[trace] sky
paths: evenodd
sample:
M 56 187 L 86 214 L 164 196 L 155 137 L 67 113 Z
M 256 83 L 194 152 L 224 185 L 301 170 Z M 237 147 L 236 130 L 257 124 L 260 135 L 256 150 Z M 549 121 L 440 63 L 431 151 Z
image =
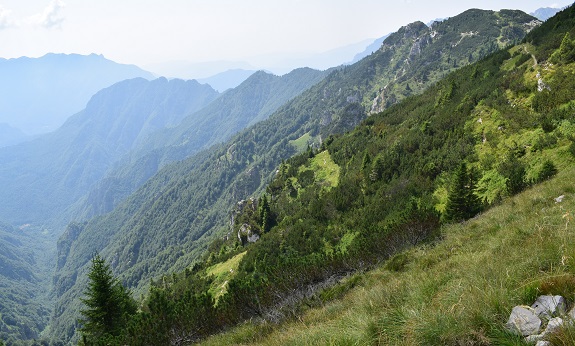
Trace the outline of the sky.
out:
M 119 62 L 143 66 L 168 62 L 247 61 L 265 65 L 267 58 L 323 52 L 386 35 L 409 23 L 420 20 L 426 23 L 434 19 L 454 16 L 470 8 L 498 10 L 502 8 L 520 9 L 528 13 L 542 7 L 561 7 L 571 4 L 573 0 L 484 0 L 431 1 L 424 0 L 166 0 L 0 0 L 0 58 L 39 57 L 47 53 L 103 54 L 106 58 Z

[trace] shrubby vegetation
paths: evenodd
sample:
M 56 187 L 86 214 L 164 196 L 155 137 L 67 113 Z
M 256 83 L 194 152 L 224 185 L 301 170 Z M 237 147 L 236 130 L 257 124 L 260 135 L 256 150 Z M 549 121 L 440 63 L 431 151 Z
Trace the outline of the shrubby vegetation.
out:
M 575 91 L 570 75 L 575 67 L 574 61 L 562 61 L 562 65 L 552 66 L 545 62 L 561 47 L 544 47 L 526 43 L 490 55 L 477 63 L 451 74 L 419 96 L 410 97 L 381 113 L 372 115 L 349 133 L 332 135 L 320 143 L 312 144 L 306 151 L 282 162 L 261 197 L 247 202 L 236 216 L 232 232 L 224 239 L 213 242 L 201 261 L 177 274 L 166 275 L 158 282 L 152 282 L 150 292 L 125 331 L 110 342 L 120 344 L 189 343 L 249 319 L 278 322 L 299 314 L 302 301 L 324 300 L 342 294 L 332 290 L 316 293 L 351 273 L 372 268 L 388 258 L 385 269 L 400 274 L 411 262 L 410 256 L 397 254 L 412 246 L 437 239 L 442 223 L 459 223 L 536 183 L 549 179 L 568 163 L 563 156 L 573 140 L 570 130 L 575 122 L 575 106 L 567 96 Z M 464 342 L 485 344 L 514 339 L 483 315 L 471 316 L 461 325 L 474 321 L 475 334 L 459 327 L 454 335 L 441 326 L 455 324 L 448 312 L 427 321 L 420 334 L 412 335 L 414 343 L 437 344 Z M 405 311 L 396 311 L 394 315 L 370 325 L 364 338 L 382 341 L 398 339 L 390 334 L 404 329 Z M 214 295 L 214 266 L 219 264 L 229 269 L 224 291 Z M 565 37 L 566 30 L 533 30 L 531 37 L 551 41 Z M 240 242 L 235 233 L 246 226 L 261 237 L 256 243 Z M 222 158 L 241 153 L 237 147 L 221 151 Z M 550 88 L 537 91 L 537 78 L 543 78 Z M 538 63 L 523 57 L 525 52 L 539 54 Z M 494 303 L 490 311 L 501 317 L 503 308 Z M 441 259 L 421 259 L 430 268 Z M 571 19 L 568 26 L 556 23 L 555 27 L 575 28 L 575 20 Z M 295 141 L 306 133 L 286 137 Z M 233 197 L 242 196 L 236 184 Z M 549 22 L 565 20 L 565 13 Z M 240 141 L 233 146 L 249 145 L 249 141 Z M 354 287 L 353 280 L 348 284 L 344 290 Z M 353 113 L 353 106 L 342 111 Z M 575 13 L 574 8 L 562 12 Z

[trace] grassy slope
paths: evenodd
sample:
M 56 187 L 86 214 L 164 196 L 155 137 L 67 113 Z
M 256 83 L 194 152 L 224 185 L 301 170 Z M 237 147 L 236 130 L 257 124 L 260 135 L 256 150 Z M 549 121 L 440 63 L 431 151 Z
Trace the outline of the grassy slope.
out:
M 215 301 L 227 291 L 227 284 L 230 279 L 234 276 L 240 261 L 247 252 L 243 252 L 238 254 L 226 261 L 221 263 L 218 263 L 206 269 L 207 275 L 214 275 L 214 280 L 211 285 L 209 292 L 214 297 Z
M 575 287 L 572 283 L 575 276 L 575 189 L 571 181 L 575 171 L 572 159 L 564 161 L 557 176 L 514 197 L 504 200 L 502 204 L 467 222 L 443 227 L 443 239 L 435 244 L 417 247 L 396 256 L 376 269 L 352 278 L 347 286 L 355 286 L 341 298 L 308 310 L 300 318 L 275 326 L 248 323 L 226 334 L 220 335 L 206 341 L 207 345 L 238 344 L 293 345 L 329 344 L 392 344 L 399 345 L 480 344 L 521 344 L 520 340 L 505 332 L 503 327 L 513 306 L 520 304 L 531 304 L 535 296 L 542 293 L 564 294 L 573 302 Z M 563 203 L 555 203 L 553 198 L 565 194 Z

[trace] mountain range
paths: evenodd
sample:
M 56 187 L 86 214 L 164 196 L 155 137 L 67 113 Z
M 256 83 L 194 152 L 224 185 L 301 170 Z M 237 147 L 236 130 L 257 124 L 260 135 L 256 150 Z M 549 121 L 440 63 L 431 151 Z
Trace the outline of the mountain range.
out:
M 495 65 L 506 71 L 527 67 L 531 55 L 544 62 L 558 45 L 557 38 L 564 33 L 557 19 L 553 29 L 535 31 L 527 37 L 532 46 L 490 54 L 518 42 L 542 22 L 522 12 L 471 10 L 429 26 L 414 22 L 372 44 L 349 65 L 322 71 L 302 67 L 280 77 L 264 71 L 236 71 L 223 77 L 219 88 L 225 89 L 234 74 L 239 85 L 222 93 L 196 81 L 152 79 L 145 71 L 126 65 L 119 66 L 142 76 L 103 86 L 54 132 L 28 137 L 9 123 L 0 127 L 6 147 L 0 149 L 0 219 L 18 227 L 0 223 L 0 247 L 7 250 L 0 255 L 0 298 L 0 339 L 37 339 L 51 317 L 43 336 L 56 340 L 77 340 L 77 319 L 90 259 L 96 251 L 104 256 L 124 285 L 143 295 L 151 285 L 165 289 L 193 271 L 199 287 L 210 284 L 210 266 L 247 256 L 238 269 L 246 271 L 240 279 L 249 277 L 257 263 L 279 279 L 272 284 L 275 290 L 283 278 L 272 264 L 273 251 L 303 251 L 302 244 L 323 237 L 324 246 L 338 252 L 375 243 L 341 227 L 352 204 L 367 222 L 384 214 L 378 209 L 361 209 L 373 200 L 383 201 L 390 195 L 398 196 L 439 186 L 438 195 L 448 187 L 444 180 L 453 162 L 468 158 L 470 137 L 460 142 L 458 129 L 449 136 L 441 126 L 460 126 L 466 119 L 448 120 L 451 115 L 438 113 L 424 122 L 432 103 L 439 113 L 445 108 L 456 114 L 479 111 L 478 99 L 489 99 L 483 91 L 495 89 Z M 416 153 L 437 143 L 412 141 L 420 132 L 458 147 L 443 160 L 438 152 L 428 152 L 427 162 L 417 169 L 421 175 L 412 185 L 409 153 Z M 277 234 L 263 235 L 276 225 L 290 230 L 299 217 L 311 226 L 330 222 L 335 214 L 343 217 L 325 229 L 327 233 L 294 231 L 287 249 L 282 241 L 270 246 Z M 548 121 L 528 118 L 547 135 L 538 135 L 535 150 L 554 149 L 558 115 L 550 113 Z M 527 93 L 526 87 L 510 73 L 500 80 L 511 93 Z M 422 198 L 415 204 L 384 205 L 395 218 L 400 209 L 426 212 Z M 264 240 L 245 250 L 241 231 L 248 226 Z M 228 306 L 253 306 L 246 300 L 254 291 L 234 296 L 222 294 Z M 73 71 L 78 56 L 48 55 L 40 59 L 52 60 L 54 72 L 60 67 L 53 60 L 67 59 Z M 553 109 L 538 95 L 532 98 L 536 112 Z M 528 172 L 531 181 L 539 180 L 541 163 L 537 160 Z M 258 210 L 267 203 L 257 198 L 267 191 L 271 199 L 267 217 Z M 302 281 L 319 274 L 307 272 L 306 263 L 294 261 L 302 270 Z M 550 76 L 549 91 L 556 90 L 563 79 Z M 486 128 L 482 135 L 485 140 L 503 140 Z M 444 78 L 459 69 L 468 80 Z M 88 59 L 107 65 L 104 57 L 92 55 Z M 26 65 L 28 58 L 1 61 Z M 258 274 L 244 287 L 258 287 Z M 466 94 L 472 79 L 479 91 Z M 259 296 L 265 305 L 275 300 L 264 294 Z M 564 64 L 560 51 L 554 55 L 558 65 Z M 232 319 L 253 316 L 243 310 Z M 141 302 L 145 308 L 152 300 L 151 296 Z M 515 125 L 499 120 L 500 127 Z M 490 160 L 480 155 L 481 165 Z M 53 297 L 47 290 L 51 279 Z M 481 60 L 472 68 L 461 68 Z M 363 203 L 355 199 L 363 192 Z M 52 265 L 57 271 L 50 279 Z M 71 87 L 78 81 L 66 80 Z
M 316 84 L 281 107 L 266 120 L 257 123 L 236 135 L 231 141 L 214 147 L 178 163 L 167 165 L 135 192 L 118 205 L 112 212 L 83 223 L 72 224 L 61 238 L 65 240 L 59 247 L 58 268 L 54 281 L 59 298 L 51 329 L 55 335 L 72 337 L 70 326 L 79 307 L 76 303 L 70 304 L 79 293 L 91 254 L 96 250 L 108 259 L 124 283 L 142 293 L 150 280 L 161 273 L 182 270 L 198 259 L 214 236 L 226 234 L 229 211 L 236 202 L 264 189 L 280 162 L 310 145 L 319 146 L 332 134 L 345 132 L 359 124 L 370 111 L 388 107 L 411 94 L 421 92 L 451 71 L 483 57 L 499 48 L 521 39 L 525 33 L 537 25 L 535 18 L 518 11 L 503 11 L 499 12 L 470 10 L 430 28 L 419 22 L 404 27 L 386 39 L 380 50 L 351 66 L 336 69 Z M 460 32 L 473 32 L 478 34 L 462 36 Z M 159 143 L 168 142 L 164 138 Z
M 552 17 L 558 12 L 566 8 L 562 8 L 546 7 L 544 8 L 540 8 L 533 12 L 534 13 L 529 13 L 540 20 L 545 21 L 550 18 Z
M 572 171 L 575 152 L 573 122 L 573 82 L 575 10 L 571 7 L 541 25 L 528 15 L 512 11 L 495 12 L 471 10 L 432 26 L 431 36 L 419 22 L 408 25 L 385 39 L 382 49 L 354 65 L 336 70 L 266 119 L 242 131 L 231 140 L 185 160 L 168 165 L 110 213 L 83 223 L 71 224 L 60 240 L 56 286 L 59 297 L 51 330 L 70 338 L 80 290 L 88 280 L 90 252 L 99 252 L 126 286 L 140 293 L 151 287 L 125 328 L 105 336 L 108 343 L 165 344 L 196 341 L 239 324 L 238 332 L 214 344 L 263 342 L 283 320 L 298 323 L 298 342 L 310 343 L 475 344 L 508 344 L 528 342 L 503 325 L 511 306 L 533 300 L 540 294 L 573 293 L 573 270 L 567 264 L 573 253 L 565 245 L 574 241 L 568 230 L 570 215 L 558 204 L 573 194 L 568 182 L 561 183 L 564 194 L 554 199 L 540 188 L 521 201 L 521 207 L 538 210 L 529 217 L 531 227 L 525 229 L 525 214 L 516 215 L 510 205 L 490 221 L 478 222 L 475 215 L 568 169 Z M 309 308 L 333 301 L 355 287 L 365 289 L 361 272 L 378 267 L 380 287 L 363 296 L 360 316 L 350 316 L 321 334 L 299 317 Z M 424 69 L 401 83 L 429 82 L 417 95 L 410 95 L 367 116 L 382 91 L 369 94 L 389 66 L 405 77 L 413 66 Z M 325 320 L 342 318 L 345 301 L 321 313 Z M 442 242 L 448 225 L 459 228 L 470 226 L 465 232 L 456 232 L 447 245 Z M 541 337 L 559 340 L 573 329 L 566 323 L 561 330 Z M 522 247 L 536 251 L 509 258 L 507 249 Z M 402 280 L 401 272 L 410 270 L 419 273 L 415 281 Z M 489 36 L 482 46 L 464 41 L 476 36 Z M 443 76 L 442 70 L 463 59 L 467 62 Z M 503 218 L 516 226 L 511 233 L 501 227 Z M 493 41 L 506 47 L 488 53 Z M 430 67 L 418 58 L 440 62 Z M 100 335 L 83 334 L 96 342 Z M 470 263 L 471 275 L 460 264 Z M 485 236 L 499 240 L 484 243 Z M 422 245 L 409 253 L 403 250 Z
M 70 116 L 83 109 L 91 97 L 100 90 L 122 80 L 138 77 L 152 79 L 153 75 L 133 65 L 119 64 L 106 59 L 102 56 L 94 54 L 87 56 L 75 54 L 47 54 L 39 58 L 32 58 L 24 57 L 12 59 L 0 59 L 0 72 L 3 77 L 0 83 L 0 91 L 3 96 L 0 100 L 0 123 L 5 123 L 27 135 L 35 135 L 56 130 Z
M 69 118 L 59 129 L 22 144 L 0 149 L 0 179 L 2 187 L 0 198 L 4 206 L 0 210 L 0 218 L 15 225 L 29 224 L 49 224 L 51 219 L 55 224 L 62 224 L 62 211 L 68 206 L 86 193 L 91 186 L 101 179 L 111 165 L 157 129 L 175 125 L 191 112 L 198 110 L 220 95 L 209 86 L 192 81 L 158 79 L 151 81 L 141 78 L 136 78 L 117 83 L 96 93 L 87 104 L 85 109 Z

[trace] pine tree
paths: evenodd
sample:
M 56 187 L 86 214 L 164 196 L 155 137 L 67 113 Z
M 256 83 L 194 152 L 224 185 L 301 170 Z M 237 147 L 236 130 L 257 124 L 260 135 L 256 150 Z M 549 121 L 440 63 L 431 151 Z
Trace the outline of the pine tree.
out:
M 446 212 L 445 217 L 447 221 L 454 221 L 459 222 L 470 218 L 477 214 L 480 210 L 480 201 L 474 193 L 476 179 L 473 173 L 468 171 L 466 165 L 463 161 L 455 173 L 454 180 L 448 195 L 448 199 L 446 207 Z
M 261 230 L 262 232 L 266 232 L 270 230 L 272 225 L 271 214 L 270 206 L 266 196 L 265 193 L 261 199 L 260 198 L 259 205 L 259 217 L 261 221 Z
M 498 168 L 499 173 L 506 178 L 506 184 L 507 190 L 509 194 L 514 195 L 524 190 L 526 186 L 525 177 L 526 173 L 525 166 L 514 155 L 510 155 L 507 159 L 500 164 Z
M 86 298 L 80 300 L 85 304 L 86 309 L 80 311 L 84 318 L 80 321 L 82 325 L 81 329 L 83 340 L 85 344 L 93 344 L 106 339 L 110 337 L 119 335 L 127 323 L 129 316 L 135 314 L 137 308 L 135 302 L 128 291 L 121 285 L 118 279 L 114 277 L 108 264 L 97 253 L 92 260 L 92 265 L 88 277 L 90 281 L 84 294 Z
M 551 160 L 546 160 L 543 165 L 539 173 L 538 177 L 538 181 L 540 182 L 548 179 L 557 174 L 557 169 Z

